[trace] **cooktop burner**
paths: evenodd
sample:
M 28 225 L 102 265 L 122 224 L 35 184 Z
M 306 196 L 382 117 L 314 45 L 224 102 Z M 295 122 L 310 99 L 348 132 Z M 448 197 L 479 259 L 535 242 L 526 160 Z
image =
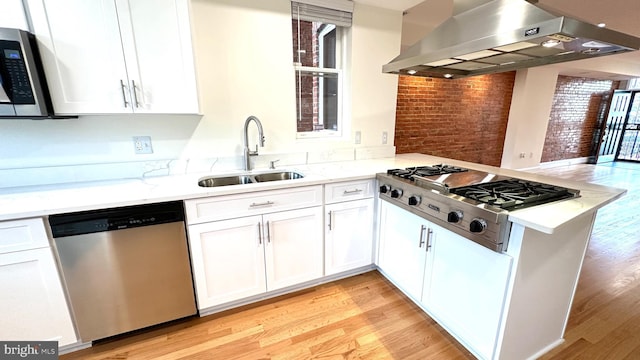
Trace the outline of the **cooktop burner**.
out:
M 392 169 L 387 171 L 387 174 L 411 180 L 413 180 L 413 176 L 419 176 L 424 177 L 441 175 L 454 173 L 465 172 L 469 170 L 467 169 L 444 164 L 436 164 L 438 165 L 427 166 L 423 166 L 411 167 L 404 169 Z
M 479 202 L 489 204 L 507 210 L 513 210 L 559 200 L 576 197 L 578 194 L 576 190 L 569 189 L 552 185 L 517 179 L 509 179 L 499 181 L 477 184 L 456 188 L 450 189 L 450 192 Z

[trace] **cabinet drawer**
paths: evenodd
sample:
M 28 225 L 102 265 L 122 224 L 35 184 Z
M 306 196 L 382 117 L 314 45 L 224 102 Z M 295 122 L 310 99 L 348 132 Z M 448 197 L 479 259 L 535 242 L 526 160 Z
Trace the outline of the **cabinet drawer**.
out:
M 42 218 L 34 218 L 32 219 L 27 219 L 7 221 L 0 222 L 0 253 L 5 253 L 40 248 L 49 247 L 48 239 Z
M 252 215 L 269 213 L 277 211 L 316 206 L 322 205 L 322 186 L 318 186 L 300 187 L 278 190 L 229 195 L 189 200 L 185 201 L 185 208 L 188 224 L 193 224 Z
M 373 178 L 368 180 L 363 180 L 343 182 L 325 185 L 325 204 L 333 203 L 352 200 L 355 200 L 373 197 L 374 182 Z

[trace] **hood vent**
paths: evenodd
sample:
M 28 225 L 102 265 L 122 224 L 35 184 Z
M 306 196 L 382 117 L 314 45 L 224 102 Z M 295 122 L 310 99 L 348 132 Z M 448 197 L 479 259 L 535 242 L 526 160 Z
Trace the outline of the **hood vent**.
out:
M 563 16 L 555 15 L 532 4 L 535 0 L 472 0 L 470 9 L 468 0 L 454 0 L 454 7 L 461 10 L 422 39 L 383 67 L 383 72 L 396 74 L 442 78 L 458 78 L 509 71 L 537 66 L 633 51 L 640 49 L 640 38 L 590 24 Z

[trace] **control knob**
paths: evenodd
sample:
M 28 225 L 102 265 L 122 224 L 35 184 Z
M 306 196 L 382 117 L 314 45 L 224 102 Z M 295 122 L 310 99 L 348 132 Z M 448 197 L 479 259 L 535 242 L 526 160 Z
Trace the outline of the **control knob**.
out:
M 391 198 L 398 198 L 402 197 L 403 191 L 400 189 L 393 189 L 390 194 Z
M 421 200 L 421 197 L 416 195 L 412 195 L 408 200 L 408 204 L 412 206 L 416 206 L 420 204 Z
M 379 189 L 380 193 L 386 193 L 390 191 L 391 189 L 392 188 L 388 185 L 381 185 Z
M 478 218 L 476 218 L 471 221 L 470 226 L 470 231 L 473 233 L 481 233 L 485 231 L 487 227 L 487 223 L 484 219 Z
M 447 220 L 450 223 L 460 223 L 463 218 L 463 212 L 459 210 L 455 210 L 457 211 L 452 211 L 448 213 Z

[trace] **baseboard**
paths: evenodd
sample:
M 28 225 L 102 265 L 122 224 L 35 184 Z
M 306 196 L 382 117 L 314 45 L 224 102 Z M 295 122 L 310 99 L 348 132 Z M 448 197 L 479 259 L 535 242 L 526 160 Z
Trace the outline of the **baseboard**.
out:
M 557 167 L 567 166 L 579 164 L 584 164 L 588 163 L 588 157 L 579 157 L 581 158 L 576 158 L 559 160 L 541 163 L 539 165 L 531 167 L 516 169 L 522 171 L 527 171 L 545 169 Z
M 347 271 L 341 273 L 323 277 L 318 279 L 299 284 L 289 287 L 268 292 L 219 305 L 202 309 L 199 309 L 199 316 L 201 317 L 246 305 L 273 298 L 279 296 L 288 294 L 330 282 L 346 278 L 368 272 L 376 269 L 374 264 Z

